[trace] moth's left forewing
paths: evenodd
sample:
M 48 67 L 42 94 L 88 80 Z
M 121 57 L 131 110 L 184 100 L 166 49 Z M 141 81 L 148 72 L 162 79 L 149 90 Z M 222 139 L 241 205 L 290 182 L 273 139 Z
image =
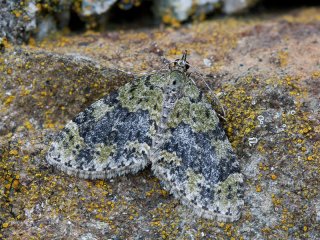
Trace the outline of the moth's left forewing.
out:
M 162 101 L 162 94 L 161 89 L 154 89 L 149 82 L 149 77 L 142 77 L 119 88 L 119 90 L 97 101 L 76 116 L 75 119 L 66 124 L 65 128 L 58 134 L 47 154 L 47 161 L 59 169 L 69 174 L 78 176 L 83 178 L 96 179 L 110 178 L 128 173 L 134 173 L 143 168 L 150 163 L 149 157 L 149 153 L 152 146 L 152 140 L 154 133 L 154 127 L 157 123 L 161 115 Z

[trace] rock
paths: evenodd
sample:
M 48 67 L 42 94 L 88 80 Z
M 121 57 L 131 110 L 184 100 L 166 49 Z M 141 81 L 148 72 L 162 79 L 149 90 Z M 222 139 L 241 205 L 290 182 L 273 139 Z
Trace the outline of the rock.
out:
M 32 1 L 27 1 L 27 5 L 22 4 L 18 1 L 19 2 L 13 1 L 0 1 L 0 10 L 1 8 L 0 17 L 0 38 L 6 38 L 10 41 L 14 43 L 18 43 L 20 44 L 28 40 L 30 32 L 36 29 L 36 13 L 37 9 L 34 0 L 30 0 Z
M 53 17 L 49 15 L 49 16 L 42 18 L 40 18 L 41 20 L 38 26 L 38 32 L 36 33 L 36 37 L 38 40 L 42 40 L 50 34 L 56 31 L 57 29 L 56 22 Z
M 60 0 L 59 3 L 57 10 L 57 11 L 53 12 L 55 17 L 58 21 L 56 25 L 57 25 L 59 29 L 64 29 L 62 28 L 68 27 L 69 23 L 70 23 L 71 11 L 73 4 L 72 6 L 72 1 L 68 0 Z
M 212 65 L 212 61 L 210 59 L 206 58 L 204 58 L 203 61 L 204 65 L 208 67 L 211 67 Z
M 319 41 L 319 8 L 305 8 L 286 13 L 269 14 L 262 17 L 225 18 L 197 23 L 176 29 L 171 28 L 122 31 L 73 35 L 46 41 L 41 48 L 32 46 L 8 47 L 0 57 L 0 120 L 0 178 L 6 187 L 0 189 L 1 222 L 9 223 L 6 229 L 1 229 L 2 239 L 17 236 L 21 239 L 28 239 L 36 233 L 38 238 L 57 239 L 66 238 L 77 239 L 89 233 L 98 239 L 132 239 L 136 236 L 142 239 L 196 239 L 202 237 L 208 239 L 320 239 L 319 224 L 319 160 L 319 131 L 319 58 L 320 54 Z M 197 68 L 227 110 L 224 127 L 238 157 L 242 172 L 245 176 L 244 187 L 245 204 L 239 221 L 228 224 L 196 218 L 189 211 L 162 188 L 159 182 L 148 169 L 137 174 L 105 181 L 89 181 L 67 176 L 50 168 L 44 158 L 52 138 L 67 121 L 99 98 L 129 81 L 135 81 L 128 72 L 132 72 L 136 76 L 169 67 L 164 63 L 176 59 L 184 49 L 189 50 L 190 72 Z M 205 92 L 209 93 L 201 78 L 193 75 L 196 84 Z M 207 67 L 202 59 L 210 59 L 213 66 Z M 10 187 L 13 179 L 19 179 L 14 187 Z M 73 224 L 71 230 L 65 231 L 70 226 L 69 221 Z
M 142 0 L 134 0 L 130 1 L 118 0 L 83 0 L 80 7 L 79 2 L 68 0 L 64 0 L 48 2 L 42 2 L 31 0 L 23 4 L 19 4 L 13 1 L 0 1 L 0 7 L 2 10 L 0 14 L 0 37 L 5 37 L 14 43 L 20 43 L 28 41 L 31 35 L 35 35 L 37 39 L 42 39 L 52 32 L 67 27 L 71 21 L 70 17 L 74 17 L 77 21 L 79 17 L 89 29 L 99 26 L 106 28 L 108 21 L 107 14 L 113 6 L 117 3 L 118 8 L 124 10 L 128 10 L 134 7 L 140 7 Z M 167 0 L 154 0 L 152 8 L 156 19 L 168 24 L 179 26 L 181 22 L 191 19 L 203 19 L 204 15 L 215 11 L 223 6 L 223 11 L 228 14 L 235 13 L 247 8 L 257 1 L 250 0 L 203 0 L 199 1 L 185 0 L 175 0 L 171 1 Z M 73 15 L 69 14 L 72 10 L 76 13 Z M 144 11 L 143 7 L 140 11 Z
M 187 19 L 189 16 L 189 12 L 193 4 L 192 5 L 193 0 L 185 0 L 187 1 L 181 0 L 172 0 L 174 1 L 166 0 L 160 0 L 155 3 L 153 10 L 155 15 L 161 17 L 159 18 L 163 18 L 167 15 L 165 14 L 170 14 L 171 16 L 179 21 L 183 21 Z
M 162 20 L 166 22 L 166 20 L 169 16 L 179 21 L 184 21 L 188 19 L 190 17 L 196 15 L 206 14 L 213 11 L 215 9 L 215 5 L 220 2 L 218 1 L 220 0 L 207 0 L 197 1 L 195 2 L 191 0 L 172 0 L 174 1 L 166 0 L 161 0 L 159 1 L 155 1 L 154 4 L 153 10 L 155 15 L 162 19 Z
M 30 21 L 26 23 L 26 31 L 28 32 L 32 31 L 37 28 L 36 21 L 36 13 L 38 9 L 37 8 L 34 1 L 29 1 L 28 6 L 27 4 L 26 11 L 27 15 L 30 19 Z
M 110 8 L 117 0 L 85 0 L 83 1 L 82 2 L 82 13 L 84 16 L 99 15 L 100 15 L 108 11 Z
M 154 14 L 165 22 L 172 23 L 171 17 L 172 18 L 180 22 L 185 21 L 189 18 L 195 18 L 200 17 L 209 13 L 211 13 L 222 7 L 222 11 L 227 14 L 232 14 L 241 12 L 246 9 L 247 9 L 259 1 L 257 0 L 205 0 L 198 1 L 186 0 L 188 1 L 180 0 L 175 0 L 173 1 L 167 0 L 154 1 Z
M 256 0 L 222 0 L 223 2 L 223 11 L 227 14 L 239 13 L 240 12 L 246 9 L 247 9 L 255 3 L 258 1 Z

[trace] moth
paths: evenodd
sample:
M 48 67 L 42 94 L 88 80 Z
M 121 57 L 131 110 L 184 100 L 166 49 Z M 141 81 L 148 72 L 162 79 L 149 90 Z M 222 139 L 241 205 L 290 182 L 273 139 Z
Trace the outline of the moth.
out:
M 243 176 L 240 171 L 239 163 L 216 113 L 202 91 L 195 85 L 188 72 L 187 52 L 181 58 L 176 60 L 166 71 L 141 77 L 120 87 L 118 91 L 112 93 L 97 101 L 76 116 L 72 121 L 68 122 L 62 131 L 57 134 L 46 156 L 48 163 L 69 174 L 86 179 L 108 179 L 130 173 L 136 173 L 151 164 L 151 168 L 154 175 L 161 180 L 165 188 L 169 191 L 186 206 L 199 216 L 220 221 L 235 221 L 240 218 L 243 201 Z

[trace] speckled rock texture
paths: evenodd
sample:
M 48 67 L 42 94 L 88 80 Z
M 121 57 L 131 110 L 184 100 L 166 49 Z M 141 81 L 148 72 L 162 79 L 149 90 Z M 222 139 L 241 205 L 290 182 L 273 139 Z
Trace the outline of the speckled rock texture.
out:
M 227 13 L 225 14 L 230 14 L 237 13 L 241 12 L 247 9 L 251 6 L 252 6 L 258 2 L 258 0 L 223 0 L 223 12 Z
M 259 1 L 249 0 L 202 0 L 198 1 L 188 0 L 160 0 L 158 1 L 154 1 L 154 5 L 153 9 L 154 14 L 163 21 L 174 25 L 178 25 L 180 21 L 185 21 L 191 18 L 196 19 L 203 19 L 206 15 L 215 11 L 221 11 L 227 14 L 232 14 L 241 12 L 257 3 Z
M 31 45 L 19 47 L 8 45 L 0 57 L 1 105 L 0 120 L 0 237 L 6 239 L 149 239 L 319 239 L 319 188 L 320 171 L 319 106 L 320 8 L 308 8 L 285 13 L 265 15 L 261 17 L 230 18 L 210 20 L 177 29 L 140 29 L 99 33 L 88 32 L 75 36 L 62 36 Z M 175 60 L 185 48 L 190 52 L 190 64 L 205 75 L 206 80 L 227 109 L 226 121 L 223 126 L 238 157 L 244 180 L 244 207 L 242 217 L 233 224 L 197 218 L 166 191 L 148 169 L 137 174 L 108 180 L 82 180 L 53 170 L 44 159 L 54 135 L 79 112 L 106 94 L 133 80 L 132 74 L 140 75 L 165 67 L 164 59 Z M 202 90 L 210 95 L 200 77 L 196 82 Z
M 147 8 L 140 7 L 144 4 L 150 0 L 75 0 L 46 1 L 36 0 L 10 1 L 0 0 L 0 43 L 5 40 L 15 43 L 20 43 L 27 42 L 34 37 L 39 41 L 60 29 L 66 29 L 69 25 L 73 25 L 83 24 L 85 28 L 90 29 L 104 28 L 109 30 L 110 26 L 108 21 L 110 13 L 117 9 L 128 10 L 138 7 L 142 15 L 146 11 L 153 12 L 154 21 L 150 20 L 152 22 L 163 22 L 175 26 L 180 26 L 180 22 L 192 19 L 199 20 L 203 20 L 208 13 L 221 10 L 228 14 L 236 13 L 248 8 L 258 1 L 251 0 L 207 0 L 195 1 L 189 0 L 185 1 L 177 0 L 171 1 L 163 0 L 152 1 Z
M 12 42 L 17 43 L 21 43 L 29 38 L 29 33 L 36 29 L 36 13 L 37 9 L 34 1 L 29 1 L 26 5 L 22 5 L 17 1 L 9 1 L 1 0 L 0 3 L 0 44 L 5 38 Z
M 95 15 L 95 14 L 98 15 L 107 12 L 110 8 L 117 0 L 86 0 L 82 1 L 82 14 L 86 16 Z

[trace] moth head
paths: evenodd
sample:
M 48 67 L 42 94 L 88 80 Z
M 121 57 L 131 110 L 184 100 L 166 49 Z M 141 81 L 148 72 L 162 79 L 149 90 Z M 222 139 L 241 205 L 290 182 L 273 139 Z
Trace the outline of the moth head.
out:
M 187 70 L 188 70 L 190 66 L 189 63 L 186 59 L 187 59 L 187 50 L 185 50 L 181 58 L 180 59 L 176 59 L 174 62 L 174 67 L 179 70 L 183 72 L 187 72 Z

